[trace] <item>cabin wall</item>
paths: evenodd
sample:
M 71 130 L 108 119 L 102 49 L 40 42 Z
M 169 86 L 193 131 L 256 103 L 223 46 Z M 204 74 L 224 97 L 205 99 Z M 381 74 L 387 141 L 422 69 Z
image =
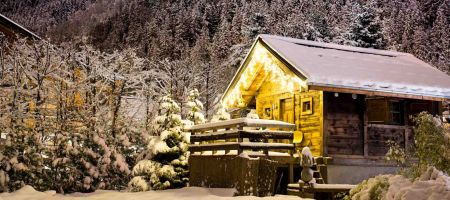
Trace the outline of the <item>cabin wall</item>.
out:
M 364 151 L 363 119 L 364 107 L 364 96 L 358 95 L 356 99 L 353 99 L 351 94 L 339 93 L 337 97 L 332 93 L 324 92 L 324 96 L 326 104 L 326 111 L 325 118 L 327 126 L 326 127 L 326 132 L 328 133 L 326 141 L 328 155 L 329 154 L 359 155 L 363 155 Z
M 378 156 L 384 156 L 390 148 L 386 141 L 394 141 L 403 147 L 407 147 L 413 144 L 414 138 L 412 130 L 413 123 L 411 117 L 423 111 L 436 115 L 440 113 L 441 103 L 432 101 L 386 97 L 380 97 L 376 96 L 368 97 L 364 95 L 354 95 L 347 93 L 324 92 L 324 115 L 325 155 L 335 156 L 337 155 Z
M 256 98 L 256 110 L 261 119 L 268 119 L 285 121 L 287 122 L 296 124 L 297 128 L 296 127 L 297 134 L 303 134 L 303 139 L 297 146 L 297 150 L 301 150 L 302 147 L 309 146 L 314 156 L 323 155 L 323 108 L 323 96 L 321 91 L 304 91 L 288 92 L 277 90 L 274 86 L 277 84 L 269 84 L 267 85 L 263 85 Z M 309 114 L 303 114 L 301 108 L 302 99 L 312 99 L 312 112 Z
M 300 144 L 300 148 L 303 147 L 308 146 L 311 150 L 314 156 L 322 156 L 324 151 L 323 132 L 323 92 L 321 91 L 310 90 L 307 92 L 296 93 L 296 110 L 297 116 L 296 120 L 297 130 L 303 134 L 303 139 Z M 305 99 L 311 97 L 313 102 L 313 107 L 312 114 L 302 114 L 301 109 L 301 99 Z

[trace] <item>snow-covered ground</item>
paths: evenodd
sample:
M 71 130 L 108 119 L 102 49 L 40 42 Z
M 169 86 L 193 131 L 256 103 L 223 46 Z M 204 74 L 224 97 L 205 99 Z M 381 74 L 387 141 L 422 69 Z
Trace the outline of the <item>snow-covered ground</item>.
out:
M 158 191 L 136 192 L 136 193 L 112 191 L 100 190 L 93 193 L 77 193 L 65 195 L 57 194 L 53 191 L 41 192 L 35 190 L 30 186 L 26 186 L 21 189 L 12 193 L 0 193 L 0 200 L 142 200 L 148 200 L 152 199 L 161 200 L 188 199 L 186 200 L 219 199 L 223 200 L 227 199 L 242 200 L 261 199 L 257 197 L 251 196 L 245 196 L 233 197 L 235 189 L 215 188 L 185 187 L 187 188 Z M 260 198 L 263 199 L 276 200 L 276 199 L 291 200 L 298 200 L 301 198 L 295 196 L 276 195 L 276 196 Z
M 450 177 L 442 172 L 430 166 L 427 171 L 421 175 L 418 179 L 412 180 L 400 175 L 382 175 L 371 178 L 356 187 L 350 191 L 352 198 L 352 200 L 370 200 L 376 197 L 386 200 L 446 200 L 450 199 Z

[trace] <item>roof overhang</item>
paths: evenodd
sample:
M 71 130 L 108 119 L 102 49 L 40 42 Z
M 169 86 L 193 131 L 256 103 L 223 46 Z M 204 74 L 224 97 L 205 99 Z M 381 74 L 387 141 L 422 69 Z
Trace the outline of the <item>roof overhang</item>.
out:
M 349 85 L 342 85 L 331 83 L 316 82 L 310 75 L 299 66 L 295 64 L 286 57 L 269 43 L 264 40 L 264 37 L 258 36 L 252 45 L 250 50 L 245 57 L 236 73 L 221 98 L 222 101 L 227 96 L 231 89 L 233 89 L 241 76 L 244 69 L 247 66 L 255 47 L 255 45 L 259 43 L 284 64 L 291 71 L 301 79 L 306 81 L 308 89 L 335 92 L 362 94 L 370 96 L 381 96 L 416 99 L 438 101 L 450 101 L 450 95 L 445 95 L 448 93 L 429 92 L 431 91 L 425 92 L 426 89 L 422 89 L 422 86 L 418 85 L 418 90 L 402 91 L 391 88 L 375 87 L 361 87 Z M 392 53 L 392 56 L 399 55 L 403 55 L 404 53 L 368 49 L 367 51 L 376 51 L 374 52 L 367 52 L 371 54 L 375 54 L 379 51 L 385 54 Z M 306 46 L 312 46 L 308 42 Z M 333 43 L 331 47 L 335 48 Z M 348 49 L 343 49 L 352 52 Z M 365 48 L 360 51 L 366 50 Z M 423 88 L 427 88 L 424 85 Z
M 232 80 L 227 87 L 221 98 L 222 101 L 229 93 L 233 87 L 235 87 L 238 80 L 241 76 L 244 69 L 248 64 L 251 56 L 254 52 L 256 44 L 260 44 L 265 48 L 280 61 L 291 71 L 301 79 L 303 80 L 307 80 L 308 79 L 307 74 L 294 67 L 295 66 L 286 59 L 267 43 L 259 36 L 258 36 L 256 40 L 253 43 L 251 47 L 249 53 L 248 51 L 245 57 L 237 71 L 233 77 Z
M 435 96 L 429 96 L 406 93 L 396 93 L 388 91 L 378 90 L 369 90 L 362 88 L 343 87 L 345 86 L 338 87 L 333 85 L 318 84 L 312 83 L 307 83 L 309 89 L 316 90 L 326 91 L 330 92 L 347 93 L 358 94 L 370 96 L 379 96 L 392 97 L 399 98 L 418 99 L 423 100 L 440 101 L 444 101 L 449 99 L 450 98 Z
M 25 36 L 30 37 L 34 39 L 41 40 L 41 38 L 36 34 L 17 23 L 5 16 L 1 14 L 0 15 L 0 30 L 4 29 L 4 31 L 7 31 L 9 29 L 12 35 L 19 33 L 20 34 Z

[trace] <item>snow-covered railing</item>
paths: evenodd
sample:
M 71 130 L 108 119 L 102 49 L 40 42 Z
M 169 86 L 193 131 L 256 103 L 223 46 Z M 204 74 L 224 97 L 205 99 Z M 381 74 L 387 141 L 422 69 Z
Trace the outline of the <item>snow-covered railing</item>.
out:
M 225 154 L 235 149 L 239 155 L 244 150 L 263 150 L 267 156 L 269 150 L 289 150 L 291 154 L 294 150 L 293 139 L 293 131 L 285 131 L 295 129 L 295 125 L 293 124 L 280 121 L 257 119 L 240 118 L 230 120 L 197 125 L 188 128 L 185 130 L 191 132 L 190 143 L 189 149 L 191 153 L 197 152 L 225 150 Z M 285 143 L 271 142 L 268 140 L 288 140 L 289 142 Z M 244 139 L 248 139 L 248 141 L 244 141 Z

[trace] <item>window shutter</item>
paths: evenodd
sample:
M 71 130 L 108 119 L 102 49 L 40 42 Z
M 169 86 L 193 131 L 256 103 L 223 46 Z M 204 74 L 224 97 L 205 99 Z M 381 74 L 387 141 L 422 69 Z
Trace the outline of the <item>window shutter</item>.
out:
M 388 104 L 386 100 L 384 99 L 368 99 L 367 101 L 368 121 L 371 123 L 381 123 L 383 124 L 387 122 L 388 120 Z

